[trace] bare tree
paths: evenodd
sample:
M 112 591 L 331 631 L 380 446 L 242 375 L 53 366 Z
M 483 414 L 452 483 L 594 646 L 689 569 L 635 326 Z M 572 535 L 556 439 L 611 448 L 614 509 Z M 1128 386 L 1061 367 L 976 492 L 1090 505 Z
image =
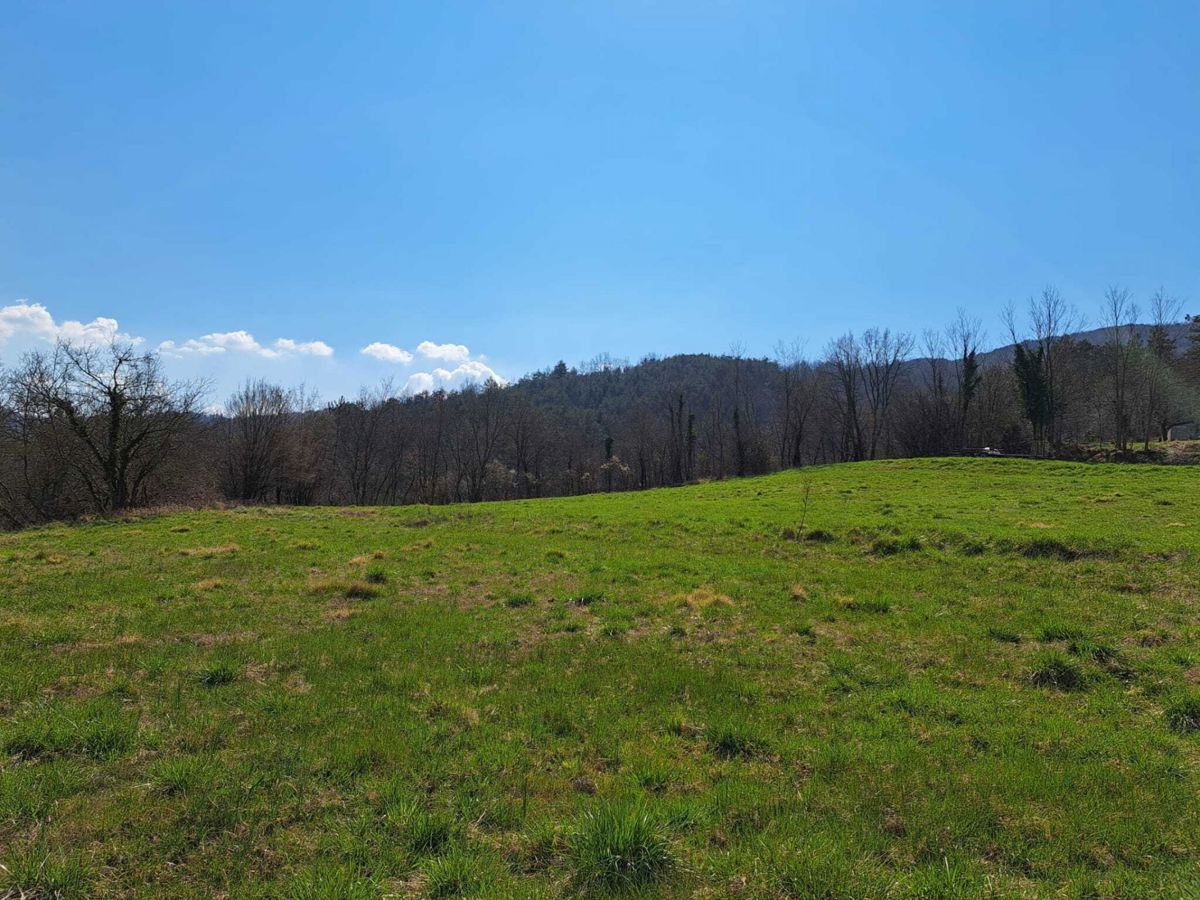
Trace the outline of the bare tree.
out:
M 779 368 L 778 406 L 776 414 L 776 445 L 780 467 L 797 467 L 803 464 L 803 452 L 806 429 L 817 399 L 814 367 L 804 358 L 804 346 L 800 341 L 795 341 L 790 344 L 778 343 L 775 352 L 775 361 Z
M 955 382 L 956 399 L 954 429 L 954 441 L 959 450 L 970 443 L 969 425 L 972 405 L 978 393 L 984 375 L 977 357 L 984 337 L 980 320 L 970 316 L 960 307 L 953 322 L 946 329 L 946 342 L 953 353 L 952 360 Z
M 844 460 L 860 460 L 864 458 L 865 446 L 863 424 L 860 417 L 860 404 L 862 365 L 862 350 L 858 341 L 851 332 L 830 342 L 826 352 L 826 365 L 831 375 L 829 396 L 834 418 L 838 426 L 840 458 Z
M 1102 325 L 1106 333 L 1106 347 L 1108 354 L 1108 374 L 1111 381 L 1111 411 L 1115 444 L 1118 451 L 1125 451 L 1128 447 L 1128 439 L 1132 422 L 1129 396 L 1136 338 L 1134 327 L 1138 312 L 1137 305 L 1131 301 L 1128 289 L 1110 285 L 1105 294 Z
M 1034 431 L 1035 452 L 1042 453 L 1061 445 L 1065 418 L 1072 401 L 1071 381 L 1069 369 L 1070 333 L 1082 326 L 1082 321 L 1073 306 L 1067 303 L 1054 286 L 1047 286 L 1041 295 L 1028 301 L 1027 318 L 1028 336 L 1023 336 L 1011 303 L 1004 311 L 1003 318 L 1014 344 L 1015 368 L 1026 412 Z
M 1150 299 L 1151 330 L 1144 358 L 1144 376 L 1143 383 L 1145 394 L 1142 406 L 1142 434 L 1144 448 L 1148 449 L 1154 433 L 1161 440 L 1165 440 L 1170 427 L 1184 415 L 1177 411 L 1178 404 L 1176 396 L 1179 392 L 1178 380 L 1173 368 L 1177 349 L 1176 342 L 1169 333 L 1168 326 L 1179 321 L 1183 302 L 1169 295 L 1161 286 Z
M 103 346 L 59 342 L 52 354 L 31 353 L 12 377 L 11 388 L 28 398 L 36 415 L 41 416 L 50 435 L 49 446 L 81 482 L 97 512 L 117 512 L 143 501 L 146 487 L 176 449 L 182 436 L 191 428 L 206 385 L 196 382 L 170 382 L 164 378 L 157 355 L 138 352 L 133 345 L 116 342 Z
M 875 459 L 882 445 L 886 453 L 888 448 L 891 406 L 897 383 L 901 375 L 903 362 L 907 359 L 914 345 L 912 336 L 901 332 L 894 335 L 887 329 L 882 330 L 871 328 L 863 333 L 861 361 L 863 389 L 867 404 L 868 420 L 868 458 Z
M 260 379 L 246 382 L 226 401 L 221 429 L 223 438 L 222 484 L 227 496 L 246 502 L 259 502 L 271 499 L 279 487 L 286 455 L 286 440 L 289 425 L 295 412 L 296 392 Z

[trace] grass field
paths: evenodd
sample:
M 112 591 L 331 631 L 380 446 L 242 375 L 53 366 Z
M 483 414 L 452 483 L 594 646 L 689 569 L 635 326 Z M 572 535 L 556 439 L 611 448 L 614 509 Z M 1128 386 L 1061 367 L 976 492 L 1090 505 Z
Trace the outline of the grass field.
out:
M 0 541 L 0 892 L 72 896 L 574 896 L 582 893 L 728 897 L 1193 896 L 1200 893 L 1200 478 L 1194 469 L 967 459 L 849 465 L 646 493 L 438 508 L 210 510 L 2 536 Z

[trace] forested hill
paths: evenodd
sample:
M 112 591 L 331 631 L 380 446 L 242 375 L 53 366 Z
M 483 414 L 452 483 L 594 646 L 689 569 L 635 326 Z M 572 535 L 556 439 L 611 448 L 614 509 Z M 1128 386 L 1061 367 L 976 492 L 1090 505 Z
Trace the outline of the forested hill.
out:
M 195 385 L 169 382 L 157 357 L 131 348 L 61 348 L 10 372 L 4 384 L 7 428 L 0 435 L 0 521 L 12 526 L 155 503 L 204 502 L 362 504 L 443 503 L 626 490 L 761 473 L 802 465 L 896 457 L 947 455 L 984 447 L 1049 456 L 1073 455 L 1081 445 L 1110 445 L 1120 458 L 1155 458 L 1151 443 L 1164 439 L 1172 426 L 1197 419 L 1200 402 L 1200 327 L 1127 325 L 1074 335 L 1037 325 L 1056 322 L 1061 300 L 1052 292 L 1031 309 L 1030 341 L 985 353 L 978 326 L 963 316 L 944 333 L 921 338 L 874 328 L 832 341 L 816 359 L 786 348 L 770 359 L 694 354 L 645 359 L 633 365 L 603 356 L 577 368 L 563 363 L 505 386 L 491 384 L 405 397 L 380 388 L 320 405 L 299 389 L 261 381 L 246 384 L 224 402 L 220 414 L 202 413 L 203 392 Z

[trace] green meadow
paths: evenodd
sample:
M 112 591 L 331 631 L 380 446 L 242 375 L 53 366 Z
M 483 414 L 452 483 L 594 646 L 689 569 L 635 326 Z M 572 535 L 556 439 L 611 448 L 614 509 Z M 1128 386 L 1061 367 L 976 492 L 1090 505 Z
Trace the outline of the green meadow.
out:
M 993 460 L 933 460 L 852 464 L 652 492 L 433 508 L 250 508 L 173 513 L 0 536 L 0 896 L 365 898 L 385 896 L 948 897 L 1174 897 L 1200 894 L 1200 482 L 1193 468 Z

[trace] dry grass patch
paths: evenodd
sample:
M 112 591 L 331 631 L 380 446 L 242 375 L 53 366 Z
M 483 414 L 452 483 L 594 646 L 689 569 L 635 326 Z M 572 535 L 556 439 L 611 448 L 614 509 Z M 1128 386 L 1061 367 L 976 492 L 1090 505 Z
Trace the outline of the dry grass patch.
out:
M 715 606 L 733 607 L 734 601 L 728 596 L 717 592 L 707 586 L 696 589 L 679 598 L 681 604 L 691 609 L 703 609 Z
M 187 548 L 179 550 L 180 555 L 187 557 L 212 558 L 217 556 L 230 555 L 240 551 L 239 545 L 233 543 L 218 546 Z
M 200 592 L 215 590 L 224 587 L 226 583 L 224 579 L 220 578 L 207 578 L 196 582 L 191 585 L 192 589 Z
M 308 584 L 308 589 L 310 593 L 332 596 L 340 596 L 347 599 L 370 599 L 378 596 L 380 592 L 378 587 L 362 579 L 349 580 L 336 578 L 310 577 Z
M 326 610 L 321 617 L 327 621 L 334 622 L 341 622 L 345 621 L 355 614 L 356 610 L 343 606 Z
M 202 633 L 191 636 L 190 641 L 199 647 L 208 647 L 225 645 L 238 642 L 254 640 L 258 636 L 255 632 L 243 631 L 240 632 Z
M 809 593 L 803 585 L 799 584 L 794 584 L 791 589 L 791 599 L 798 601 L 807 601 L 809 598 Z

